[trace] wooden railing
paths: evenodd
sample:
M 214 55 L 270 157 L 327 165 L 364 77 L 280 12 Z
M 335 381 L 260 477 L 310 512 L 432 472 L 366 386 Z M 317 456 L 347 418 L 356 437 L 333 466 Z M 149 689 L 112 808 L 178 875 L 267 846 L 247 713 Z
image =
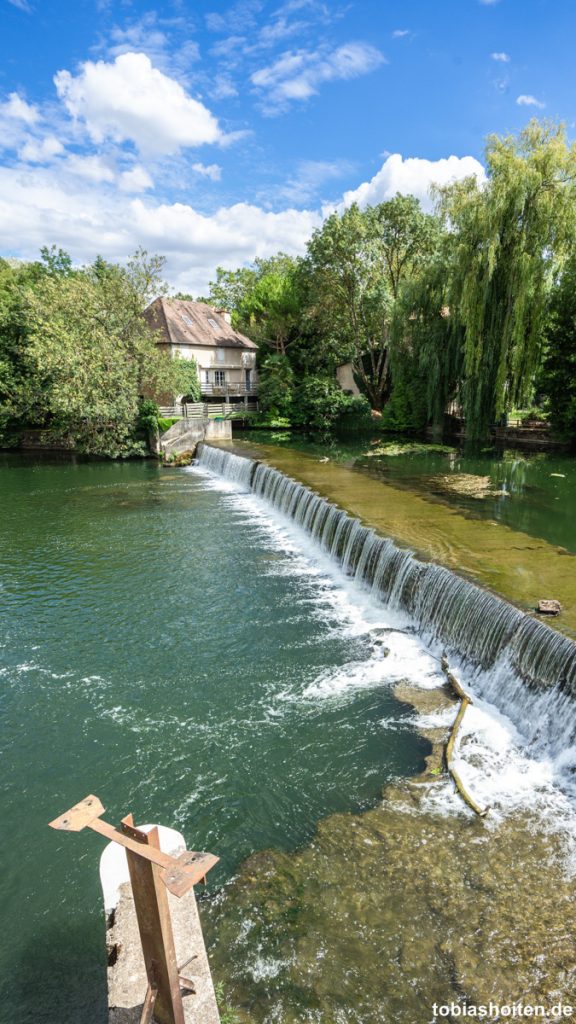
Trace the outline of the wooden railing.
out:
M 258 382 L 254 381 L 249 384 L 243 382 L 218 384 L 211 382 L 200 382 L 200 389 L 202 395 L 218 397 L 233 397 L 256 396 L 258 392 Z
M 258 407 L 255 401 L 240 402 L 214 403 L 187 403 L 170 406 L 163 406 L 159 407 L 160 416 L 167 418 L 207 419 L 226 416 L 232 413 L 256 412 Z

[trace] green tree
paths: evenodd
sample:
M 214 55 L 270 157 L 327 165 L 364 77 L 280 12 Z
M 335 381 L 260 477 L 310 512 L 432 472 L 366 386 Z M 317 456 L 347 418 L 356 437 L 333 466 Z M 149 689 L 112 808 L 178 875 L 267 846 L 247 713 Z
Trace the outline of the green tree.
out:
M 43 426 L 54 437 L 64 437 L 86 452 L 116 456 L 143 451 L 135 440 L 139 403 L 144 393 L 182 393 L 190 388 L 196 369 L 185 361 L 164 356 L 141 314 L 148 298 L 160 288 L 160 260 L 140 252 L 123 268 L 98 259 L 93 266 L 72 273 L 38 272 L 35 264 L 13 269 L 7 264 L 0 265 L 0 387 L 8 413 L 7 425 Z
M 270 354 L 263 363 L 260 370 L 259 405 L 261 411 L 265 416 L 274 417 L 290 417 L 293 398 L 294 372 L 286 355 Z
M 539 389 L 548 402 L 551 424 L 556 433 L 563 439 L 576 443 L 576 255 L 573 255 L 565 269 L 558 284 L 552 292 L 549 309 L 549 316 L 546 334 L 546 354 L 541 375 L 538 382 Z
M 440 209 L 453 236 L 449 299 L 451 326 L 462 341 L 462 399 L 468 437 L 485 438 L 491 426 L 513 406 L 520 406 L 528 399 L 541 358 L 544 321 L 549 290 L 574 240 L 575 213 L 576 147 L 567 145 L 564 127 L 532 121 L 518 137 L 489 137 L 486 153 L 488 180 L 484 186 L 469 178 L 440 190 Z
M 311 432 L 322 440 L 328 440 L 334 433 L 340 420 L 349 412 L 359 414 L 359 403 L 357 399 L 345 393 L 335 379 L 326 377 L 308 376 L 303 379 L 294 393 L 292 416 L 293 423 Z M 365 412 L 369 411 L 366 405 Z
M 329 342 L 332 351 L 338 351 L 341 361 L 351 360 L 355 374 L 374 409 L 382 409 L 390 387 L 391 347 L 393 343 L 391 329 L 395 307 L 404 286 L 433 256 L 438 244 L 439 226 L 435 218 L 422 212 L 416 199 L 398 195 L 393 199 L 363 211 L 355 204 L 341 214 L 333 213 L 313 236 L 308 246 L 307 266 L 309 277 L 309 313 Z

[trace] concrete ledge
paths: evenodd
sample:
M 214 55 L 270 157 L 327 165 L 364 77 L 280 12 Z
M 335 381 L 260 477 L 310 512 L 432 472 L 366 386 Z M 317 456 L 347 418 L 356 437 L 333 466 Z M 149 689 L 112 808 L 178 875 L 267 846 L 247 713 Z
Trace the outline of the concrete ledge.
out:
M 105 848 L 100 861 L 100 874 L 107 920 L 106 940 L 108 960 L 108 988 L 109 1024 L 139 1024 L 147 983 L 125 852 L 117 843 L 110 843 Z M 196 993 L 183 993 L 186 1024 L 219 1024 L 220 1020 L 194 892 L 190 890 L 185 896 L 179 899 L 168 892 L 168 897 L 178 964 L 184 964 L 192 956 L 183 973 L 194 982 Z M 160 846 L 163 851 L 177 855 L 186 848 L 184 838 L 176 831 L 159 825 Z M 154 826 L 141 826 L 145 832 Z
M 232 420 L 198 419 L 190 419 L 181 419 L 160 436 L 160 446 L 165 455 L 174 454 L 195 449 L 197 443 L 204 440 L 228 440 L 232 438 Z

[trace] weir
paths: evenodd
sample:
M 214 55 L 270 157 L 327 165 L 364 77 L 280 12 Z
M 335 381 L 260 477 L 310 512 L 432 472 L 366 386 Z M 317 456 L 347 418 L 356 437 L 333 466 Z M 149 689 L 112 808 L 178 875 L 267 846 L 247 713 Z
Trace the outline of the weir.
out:
M 482 695 L 511 716 L 530 744 L 558 756 L 576 737 L 576 643 L 530 616 L 500 597 L 438 565 L 420 560 L 409 550 L 402 549 L 315 492 L 268 465 L 203 443 L 198 448 L 198 465 L 209 472 L 217 474 L 262 498 L 280 513 L 297 523 L 344 571 L 386 607 L 407 614 L 428 643 L 443 645 L 476 672 L 476 681 Z

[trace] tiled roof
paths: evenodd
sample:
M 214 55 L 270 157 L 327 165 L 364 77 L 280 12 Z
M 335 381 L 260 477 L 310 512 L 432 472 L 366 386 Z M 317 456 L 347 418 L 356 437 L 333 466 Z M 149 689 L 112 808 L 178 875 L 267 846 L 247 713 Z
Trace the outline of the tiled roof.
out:
M 160 332 L 159 342 L 168 344 L 256 350 L 257 346 L 253 341 L 233 329 L 224 317 L 223 313 L 204 303 L 159 297 L 144 312 L 145 318 L 154 329 Z

